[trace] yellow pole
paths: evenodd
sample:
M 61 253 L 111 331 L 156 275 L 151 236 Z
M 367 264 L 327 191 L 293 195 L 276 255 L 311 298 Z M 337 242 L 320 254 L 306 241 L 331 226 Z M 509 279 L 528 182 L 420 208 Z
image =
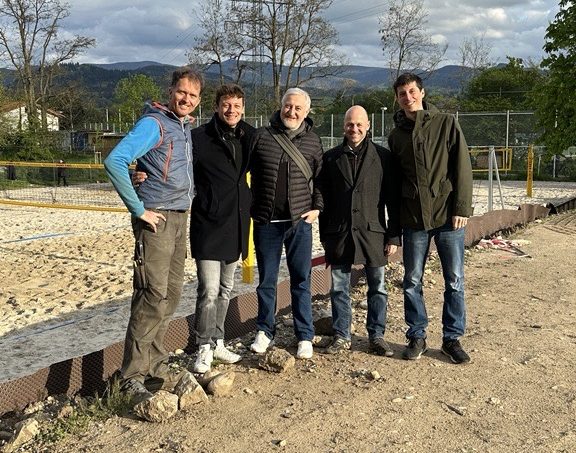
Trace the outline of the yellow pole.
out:
M 527 197 L 532 197 L 533 179 L 533 171 L 534 151 L 532 143 L 528 148 L 527 165 L 527 180 L 526 193 Z
M 246 259 L 242 263 L 242 281 L 245 283 L 250 283 L 250 284 L 254 282 L 254 276 L 255 254 L 253 242 L 253 223 L 250 219 L 249 233 L 248 254 Z M 249 172 L 246 176 L 249 187 L 251 184 L 251 176 Z

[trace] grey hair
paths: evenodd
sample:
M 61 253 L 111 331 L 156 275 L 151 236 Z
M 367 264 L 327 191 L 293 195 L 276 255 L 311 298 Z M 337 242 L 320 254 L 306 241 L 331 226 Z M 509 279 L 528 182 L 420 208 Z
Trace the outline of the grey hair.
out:
M 284 94 L 281 101 L 282 105 L 284 105 L 286 98 L 291 95 L 299 95 L 304 97 L 305 99 L 306 107 L 309 111 L 311 107 L 311 99 L 308 93 L 305 91 L 299 88 L 289 88 Z

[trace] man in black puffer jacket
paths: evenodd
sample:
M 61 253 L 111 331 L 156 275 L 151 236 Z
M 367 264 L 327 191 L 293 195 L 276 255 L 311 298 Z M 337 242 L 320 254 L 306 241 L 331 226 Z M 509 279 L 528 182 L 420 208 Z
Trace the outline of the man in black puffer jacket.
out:
M 295 334 L 298 340 L 297 358 L 311 358 L 313 354 L 312 341 L 314 334 L 312 315 L 310 286 L 312 235 L 312 224 L 317 218 L 323 207 L 319 178 L 323 152 L 320 139 L 312 130 L 312 122 L 308 117 L 311 102 L 308 93 L 298 88 L 293 88 L 286 91 L 282 99 L 282 108 L 272 116 L 269 128 L 259 128 L 251 145 L 252 201 L 251 215 L 254 220 L 254 239 L 260 283 L 257 288 L 258 304 L 257 333 L 251 351 L 263 353 L 270 346 L 275 333 L 276 291 L 283 244 L 286 251 L 286 258 L 290 276 L 291 301 Z M 310 181 L 301 168 L 277 141 L 273 134 L 280 134 L 297 148 L 307 163 L 312 176 Z

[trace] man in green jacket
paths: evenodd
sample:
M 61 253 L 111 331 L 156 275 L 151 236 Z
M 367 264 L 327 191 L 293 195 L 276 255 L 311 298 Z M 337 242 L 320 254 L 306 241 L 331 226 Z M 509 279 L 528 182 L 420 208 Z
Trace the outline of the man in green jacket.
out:
M 441 351 L 455 363 L 469 363 L 470 358 L 460 345 L 459 338 L 464 334 L 466 321 L 464 290 L 464 246 L 465 228 L 468 218 L 472 213 L 472 173 L 467 144 L 457 121 L 453 115 L 438 112 L 436 108 L 424 102 L 425 91 L 420 78 L 414 74 L 407 73 L 400 76 L 394 84 L 395 97 L 401 109 L 394 116 L 395 126 L 388 139 L 390 149 L 394 155 L 398 171 L 402 179 L 402 194 L 400 220 L 403 231 L 403 256 L 405 271 L 403 283 L 408 345 L 403 353 L 403 359 L 418 360 L 427 349 L 426 334 L 428 319 L 423 297 L 422 276 L 432 237 L 435 242 L 442 267 L 445 285 L 442 319 L 443 329 L 443 339 Z

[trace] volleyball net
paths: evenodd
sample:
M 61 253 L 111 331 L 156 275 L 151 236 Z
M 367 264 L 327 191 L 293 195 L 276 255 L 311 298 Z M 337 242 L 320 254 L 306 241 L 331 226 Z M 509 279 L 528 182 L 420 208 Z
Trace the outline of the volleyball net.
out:
M 0 161 L 0 204 L 6 204 L 71 209 L 111 211 L 122 212 L 126 209 L 110 181 L 102 164 L 88 164 L 48 162 Z

